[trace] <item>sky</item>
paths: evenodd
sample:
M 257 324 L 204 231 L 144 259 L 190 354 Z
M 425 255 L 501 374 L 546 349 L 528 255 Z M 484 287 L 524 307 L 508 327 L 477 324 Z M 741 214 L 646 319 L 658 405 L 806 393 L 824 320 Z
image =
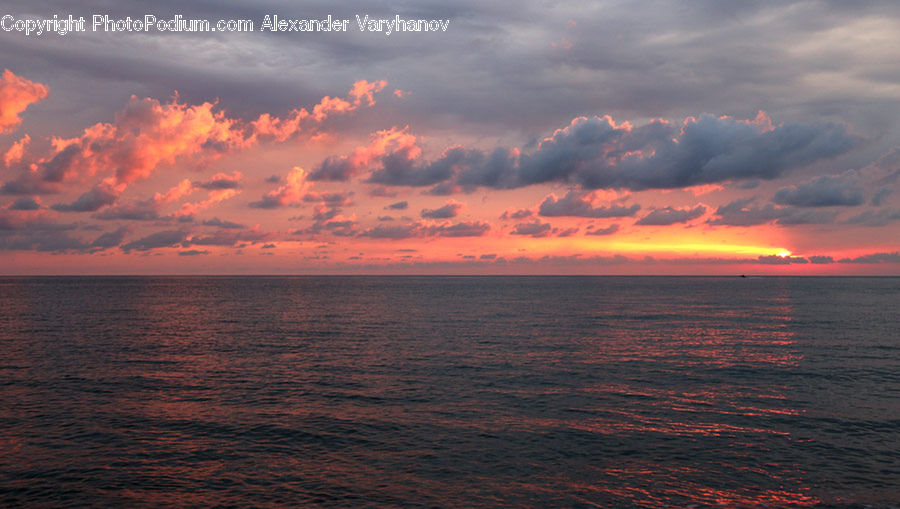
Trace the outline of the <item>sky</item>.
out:
M 326 1 L 19 1 L 0 0 L 0 72 L 0 274 L 709 274 L 900 275 L 900 7 L 893 1 L 479 1 L 330 2 Z M 159 19 L 252 20 L 253 32 L 92 31 L 92 15 L 141 19 L 150 14 Z M 390 33 L 359 30 L 356 15 L 372 19 L 449 20 L 446 30 Z M 261 31 L 266 15 L 287 19 L 349 19 L 346 32 Z M 86 32 L 25 34 L 14 22 L 46 18 L 86 17 Z

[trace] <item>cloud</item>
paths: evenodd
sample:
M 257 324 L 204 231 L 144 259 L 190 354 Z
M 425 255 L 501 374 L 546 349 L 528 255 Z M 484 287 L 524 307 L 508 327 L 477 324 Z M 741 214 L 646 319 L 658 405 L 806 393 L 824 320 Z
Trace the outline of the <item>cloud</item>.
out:
M 8 167 L 21 161 L 24 155 L 25 147 L 29 144 L 31 140 L 30 136 L 26 134 L 20 140 L 16 142 L 8 149 L 3 158 L 4 164 Z
M 211 235 L 199 236 L 193 236 L 183 242 L 183 247 L 197 246 L 234 246 L 244 243 L 254 244 L 267 242 L 274 237 L 273 233 L 261 230 L 256 228 L 248 229 L 221 228 Z
M 882 227 L 892 222 L 900 220 L 900 210 L 888 208 L 874 210 L 870 209 L 863 212 L 846 220 L 846 224 L 855 224 L 873 227 Z
M 206 199 L 196 202 L 183 203 L 178 211 L 173 215 L 177 218 L 183 220 L 190 217 L 199 212 L 212 207 L 217 204 L 233 197 L 240 193 L 240 190 L 234 189 L 213 189 L 208 191 L 208 195 Z
M 662 120 L 655 120 L 636 128 L 627 123 L 616 124 L 611 117 L 579 117 L 541 141 L 536 150 L 524 153 L 517 149 L 498 148 L 489 153 L 457 146 L 449 148 L 437 159 L 427 162 L 402 154 L 388 154 L 381 158 L 382 166 L 371 173 L 368 182 L 394 186 L 438 186 L 449 190 L 456 184 L 463 189 L 482 187 L 506 189 L 553 182 L 576 184 L 585 189 L 673 189 L 738 180 L 772 180 L 793 169 L 845 153 L 858 143 L 841 124 L 793 124 L 773 126 L 767 116 L 762 114 L 751 122 L 709 115 L 687 118 L 679 127 Z
M 503 149 L 498 149 L 488 156 L 477 150 L 472 150 L 461 147 L 450 147 L 439 158 L 431 162 L 418 161 L 408 150 L 387 154 L 381 158 L 382 166 L 374 170 L 368 177 L 367 182 L 390 186 L 410 186 L 417 187 L 444 184 L 433 189 L 431 194 L 446 194 L 455 190 L 455 184 L 469 188 L 487 185 L 500 184 L 497 180 L 513 171 L 511 154 Z
M 375 239 L 404 239 L 417 236 L 420 229 L 421 225 L 417 223 L 407 223 L 409 224 L 387 225 L 378 225 L 367 230 L 359 234 L 360 237 L 367 237 Z
M 870 203 L 874 206 L 879 206 L 883 205 L 887 197 L 891 195 L 893 191 L 893 187 L 887 186 L 879 189 L 873 196 Z
M 775 193 L 773 201 L 777 204 L 804 207 L 856 206 L 864 202 L 863 190 L 860 184 L 857 172 L 852 170 L 840 175 L 834 176 L 821 176 L 800 185 L 781 188 Z
M 100 236 L 91 243 L 90 247 L 96 250 L 103 250 L 113 248 L 119 246 L 123 241 L 130 229 L 126 225 L 113 231 L 101 234 Z
M 178 254 L 180 256 L 191 256 L 206 255 L 210 253 L 210 251 L 206 250 L 186 250 L 184 251 L 179 251 Z
M 209 190 L 236 189 L 240 187 L 240 183 L 243 178 L 242 173 L 235 171 L 231 176 L 223 173 L 219 173 L 215 175 L 208 181 L 196 183 L 194 185 L 200 188 Z
M 242 146 L 244 141 L 235 120 L 227 117 L 223 111 L 214 111 L 216 105 L 208 102 L 197 105 L 180 104 L 176 98 L 165 104 L 150 98 L 141 99 L 133 95 L 125 108 L 117 114 L 114 123 L 100 123 L 86 129 L 81 136 L 69 139 L 53 139 L 56 154 L 39 162 L 43 179 L 50 182 L 59 182 L 66 178 L 114 172 L 116 183 L 126 184 L 149 177 L 160 164 L 174 164 L 179 158 L 202 157 L 215 158 L 230 149 Z
M 474 237 L 481 236 L 488 232 L 491 228 L 489 223 L 481 221 L 476 221 L 472 222 L 463 222 L 450 224 L 434 225 L 423 228 L 428 235 L 434 235 L 444 237 Z
M 0 191 L 10 194 L 37 194 L 56 191 L 62 181 L 76 177 L 87 177 L 103 173 L 113 173 L 111 184 L 121 188 L 135 181 L 147 178 L 161 165 L 185 161 L 203 163 L 216 159 L 229 151 L 248 148 L 266 139 L 284 141 L 300 132 L 300 123 L 311 116 L 305 109 L 297 110 L 296 125 L 263 114 L 255 121 L 247 123 L 238 118 L 230 117 L 214 103 L 206 102 L 196 105 L 181 103 L 177 97 L 165 103 L 149 98 L 141 99 L 133 95 L 123 110 L 117 113 L 113 123 L 99 123 L 85 129 L 80 136 L 67 139 L 53 137 L 51 154 L 35 159 L 32 167 L 20 173 L 19 177 L 6 182 Z M 360 107 L 374 104 L 373 94 L 383 88 L 382 82 L 371 83 L 362 81 L 355 83 L 347 100 L 326 97 L 316 107 L 318 112 L 312 116 L 313 127 L 330 115 L 353 111 Z M 231 176 L 220 174 L 199 186 L 212 190 L 236 188 L 241 175 L 237 172 Z M 337 107 L 335 101 L 344 101 L 348 107 Z
M 63 212 L 92 212 L 115 202 L 121 192 L 109 183 L 104 181 L 83 194 L 73 202 L 68 204 L 57 204 L 50 207 L 55 210 Z
M 338 181 L 346 181 L 355 176 L 378 160 L 387 157 L 398 160 L 411 160 L 421 155 L 421 150 L 416 143 L 416 137 L 409 133 L 407 128 L 399 129 L 395 127 L 390 129 L 378 131 L 372 135 L 372 140 L 368 146 L 355 149 L 350 156 L 333 156 L 326 159 L 310 173 L 309 179 L 313 181 L 321 180 Z
M 784 256 L 772 255 L 762 255 L 757 258 L 757 263 L 765 265 L 780 265 L 803 264 L 809 263 L 809 260 L 803 257 Z
M 596 236 L 602 236 L 611 235 L 619 231 L 620 228 L 618 224 L 613 224 L 605 228 L 599 228 L 587 231 L 585 235 Z
M 245 228 L 245 226 L 235 222 L 222 220 L 215 216 L 213 219 L 203 221 L 201 225 L 229 229 L 241 229 Z
M 368 82 L 366 79 L 355 82 L 346 99 L 325 96 L 319 103 L 314 106 L 312 114 L 304 108 L 294 109 L 289 116 L 283 119 L 275 117 L 267 113 L 260 115 L 258 119 L 252 122 L 248 142 L 255 143 L 261 139 L 272 139 L 284 142 L 302 131 L 304 123 L 311 121 L 321 123 L 334 114 L 345 114 L 353 111 L 363 106 L 371 106 L 375 104 L 374 94 L 380 92 L 386 85 L 385 81 Z
M 838 263 L 855 263 L 872 264 L 885 263 L 900 264 L 900 253 L 896 252 L 884 252 L 880 253 L 873 253 L 852 258 L 846 258 L 838 260 Z
M 162 208 L 166 205 L 175 202 L 191 193 L 194 189 L 190 180 L 185 179 L 164 193 L 155 193 L 153 197 L 141 200 L 136 199 L 123 203 L 117 203 L 95 214 L 95 218 L 106 220 L 125 220 L 146 221 L 159 219 Z
M 329 207 L 341 207 L 353 205 L 352 197 L 355 193 L 352 191 L 344 191 L 340 192 L 326 193 L 308 192 L 303 198 L 303 202 L 317 203 Z
M 687 223 L 694 219 L 701 217 L 707 210 L 705 206 L 701 205 L 691 208 L 685 208 L 681 209 L 672 207 L 659 208 L 654 210 L 639 220 L 634 224 L 641 225 L 664 226 L 680 223 Z
M 294 167 L 287 175 L 285 184 L 270 192 L 263 196 L 261 200 L 249 204 L 251 207 L 264 209 L 273 209 L 285 206 L 294 205 L 299 205 L 309 185 L 306 181 L 306 173 L 301 167 Z
M 455 217 L 459 214 L 459 212 L 464 206 L 464 204 L 456 201 L 449 201 L 444 206 L 434 209 L 422 209 L 420 217 L 432 219 L 447 219 Z
M 12 131 L 22 122 L 19 115 L 23 112 L 32 104 L 38 102 L 47 97 L 49 90 L 47 86 L 16 75 L 6 68 L 0 78 L 0 134 Z
M 535 238 L 546 237 L 552 233 L 552 226 L 548 223 L 544 223 L 536 219 L 534 221 L 516 224 L 511 233 L 513 235 L 517 235 L 530 236 Z
M 746 227 L 775 222 L 781 225 L 829 224 L 835 221 L 838 212 L 823 210 L 806 210 L 792 207 L 778 208 L 771 204 L 761 207 L 751 204 L 755 201 L 751 198 L 735 200 L 718 208 L 714 215 L 719 217 L 710 218 L 707 222 L 712 225 L 742 226 Z
M 187 232 L 180 230 L 170 230 L 166 231 L 162 231 L 151 234 L 134 241 L 122 245 L 121 249 L 127 253 L 133 250 L 142 251 L 147 251 L 158 248 L 173 247 L 182 245 L 187 240 Z
M 481 221 L 449 223 L 427 225 L 417 222 L 401 224 L 379 225 L 359 233 L 358 237 L 367 237 L 377 239 L 400 239 L 435 236 L 442 237 L 475 237 L 485 235 L 491 228 L 489 223 Z
M 41 207 L 39 203 L 32 197 L 22 197 L 15 200 L 8 208 L 10 210 L 15 210 L 28 211 L 39 210 Z
M 354 82 L 354 87 L 350 90 L 350 101 L 338 98 L 324 97 L 320 103 L 313 108 L 313 116 L 317 121 L 321 121 L 328 117 L 331 113 L 337 112 L 342 113 L 352 111 L 362 105 L 368 106 L 375 105 L 374 94 L 381 91 L 386 85 L 386 81 L 369 82 L 365 80 Z
M 30 251 L 64 253 L 69 252 L 85 252 L 91 249 L 91 246 L 80 239 L 74 237 L 63 231 L 48 229 L 23 230 L 14 232 L 4 232 L 0 227 L 0 250 Z
M 535 213 L 529 209 L 519 209 L 517 210 L 506 210 L 499 218 L 503 220 L 516 219 L 524 219 L 532 216 Z
M 385 209 L 396 210 L 406 210 L 408 207 L 408 202 L 406 201 L 398 201 L 400 202 L 393 203 L 385 207 Z
M 598 206 L 593 205 L 595 193 L 589 192 L 579 192 L 571 189 L 563 198 L 558 199 L 554 193 L 546 197 L 539 207 L 539 215 L 546 217 L 555 217 L 566 216 L 592 218 L 607 218 L 633 216 L 641 207 L 636 204 L 628 207 L 620 205 Z

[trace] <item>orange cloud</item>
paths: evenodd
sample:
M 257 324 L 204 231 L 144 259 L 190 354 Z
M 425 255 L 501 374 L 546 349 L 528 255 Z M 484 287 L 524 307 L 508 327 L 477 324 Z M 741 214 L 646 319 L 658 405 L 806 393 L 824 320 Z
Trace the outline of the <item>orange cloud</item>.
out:
M 13 144 L 4 156 L 4 164 L 8 167 L 21 161 L 24 155 L 25 148 L 31 140 L 30 136 L 26 134 L 23 138 Z
M 416 136 L 408 132 L 408 125 L 402 129 L 396 127 L 386 130 L 380 130 L 372 135 L 372 139 L 368 146 L 358 147 L 348 156 L 336 156 L 328 158 L 310 174 L 310 180 L 346 180 L 373 164 L 378 159 L 387 155 L 397 154 L 410 161 L 418 158 L 421 154 L 421 149 L 417 144 Z
M 286 178 L 286 183 L 275 190 L 269 192 L 259 201 L 251 203 L 250 206 L 257 208 L 270 209 L 277 208 L 282 206 L 295 205 L 300 203 L 310 184 L 306 181 L 306 173 L 301 167 L 294 167 L 289 173 Z
M 201 162 L 215 159 L 229 151 L 254 146 L 262 136 L 284 141 L 299 131 L 301 122 L 311 116 L 306 109 L 297 109 L 284 121 L 265 113 L 250 123 L 226 116 L 225 111 L 215 109 L 218 104 L 207 102 L 197 105 L 180 104 L 177 96 L 166 104 L 151 98 L 139 99 L 134 95 L 112 123 L 99 123 L 87 128 L 77 138 L 52 138 L 53 153 L 35 160 L 32 171 L 25 171 L 19 178 L 4 185 L 5 191 L 20 194 L 33 194 L 56 190 L 57 184 L 68 179 L 115 171 L 116 186 L 149 177 L 159 166 L 186 159 Z M 331 114 L 352 111 L 361 106 L 375 104 L 374 95 L 386 85 L 385 81 L 371 82 L 363 80 L 355 83 L 346 100 L 325 97 L 314 109 L 318 121 Z M 21 148 L 14 147 L 8 155 L 9 162 L 21 160 L 24 154 L 24 143 Z M 336 101 L 343 101 L 347 106 L 335 106 Z
M 172 203 L 189 194 L 194 190 L 191 182 L 189 179 L 185 179 L 165 193 L 156 193 L 154 197 L 154 201 L 160 204 L 168 203 Z
M 184 203 L 175 215 L 178 216 L 191 216 L 198 212 L 209 208 L 221 202 L 236 196 L 240 191 L 236 189 L 215 189 L 209 191 L 207 199 L 199 202 L 189 203 Z
M 28 106 L 45 98 L 49 92 L 49 88 L 42 84 L 34 82 L 16 75 L 6 68 L 0 78 L 0 133 L 9 132 L 18 126 L 21 122 L 19 115 L 26 110 Z
M 88 128 L 76 139 L 52 139 L 56 154 L 51 158 L 41 161 L 47 172 L 45 180 L 59 181 L 79 175 L 89 176 L 115 169 L 116 182 L 127 184 L 139 179 L 148 178 L 160 164 L 173 164 L 178 158 L 203 155 L 214 158 L 230 149 L 243 145 L 243 139 L 236 127 L 236 120 L 226 118 L 224 111 L 213 111 L 216 105 L 208 102 L 190 106 L 178 102 L 177 97 L 165 104 L 150 98 L 142 99 L 132 96 L 125 109 L 117 114 L 115 123 L 100 123 Z
M 347 113 L 355 110 L 362 106 L 371 106 L 375 104 L 374 94 L 379 92 L 388 84 L 384 80 L 369 82 L 365 80 L 361 80 L 354 83 L 346 99 L 326 96 L 317 104 L 313 108 L 312 114 L 304 108 L 294 109 L 288 117 L 284 119 L 274 117 L 267 113 L 262 115 L 256 120 L 251 123 L 251 131 L 248 137 L 253 143 L 260 137 L 271 137 L 278 141 L 284 141 L 302 130 L 300 125 L 310 118 L 317 122 L 324 122 L 330 115 Z

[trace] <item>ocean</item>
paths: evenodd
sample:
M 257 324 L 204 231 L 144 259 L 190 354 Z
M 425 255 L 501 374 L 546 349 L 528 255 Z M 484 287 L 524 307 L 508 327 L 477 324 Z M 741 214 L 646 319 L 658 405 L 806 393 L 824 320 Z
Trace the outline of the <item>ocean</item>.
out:
M 900 278 L 684 277 L 0 277 L 0 507 L 165 506 L 306 507 L 832 507 L 900 505 Z

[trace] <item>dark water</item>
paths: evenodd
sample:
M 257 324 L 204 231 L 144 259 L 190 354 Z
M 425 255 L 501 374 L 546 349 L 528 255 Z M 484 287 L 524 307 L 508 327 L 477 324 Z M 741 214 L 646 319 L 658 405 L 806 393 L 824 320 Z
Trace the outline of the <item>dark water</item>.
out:
M 357 278 L 0 278 L 0 506 L 450 506 L 580 507 L 898 505 L 900 493 L 900 278 Z

